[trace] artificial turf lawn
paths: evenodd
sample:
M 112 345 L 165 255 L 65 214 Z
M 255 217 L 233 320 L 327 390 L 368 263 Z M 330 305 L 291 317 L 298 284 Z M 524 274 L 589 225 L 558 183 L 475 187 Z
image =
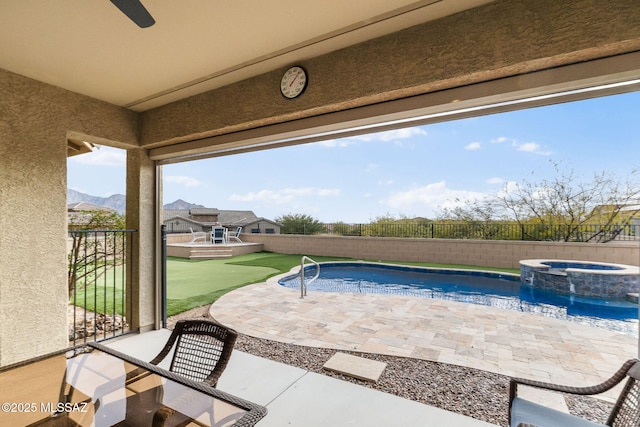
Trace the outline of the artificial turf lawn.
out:
M 225 260 L 192 260 L 171 257 L 167 257 L 167 315 L 171 316 L 193 308 L 212 303 L 226 293 L 248 284 L 263 282 L 271 276 L 287 272 L 295 266 L 300 264 L 301 255 L 290 255 L 260 252 L 244 255 Z M 317 261 L 338 260 L 345 258 L 325 257 L 314 257 Z
M 242 286 L 266 280 L 266 278 L 278 273 L 276 269 L 265 266 L 240 266 L 232 264 L 227 260 L 192 260 L 169 257 L 167 261 L 167 315 L 171 316 L 193 308 L 212 303 L 225 293 Z M 236 257 L 241 258 L 249 255 Z
M 224 260 L 194 260 L 172 257 L 167 257 L 167 315 L 172 316 L 191 309 L 212 303 L 227 292 L 249 284 L 262 282 L 272 276 L 287 272 L 300 263 L 302 255 L 261 252 L 239 256 Z M 115 295 L 113 281 L 109 281 L 110 274 L 98 287 L 97 305 L 99 313 L 105 305 L 105 295 L 107 311 L 111 311 L 114 295 L 116 300 L 117 306 L 121 306 L 121 282 L 119 273 L 116 277 Z M 473 266 L 429 263 L 391 262 L 389 263 L 442 268 L 477 269 L 517 273 L 518 269 L 503 269 Z M 94 312 L 93 285 L 87 287 L 88 299 L 86 308 Z M 314 261 L 321 262 L 352 259 L 335 257 L 313 256 Z M 79 306 L 84 306 L 84 293 L 79 289 L 77 301 Z M 116 310 L 121 314 L 121 310 Z

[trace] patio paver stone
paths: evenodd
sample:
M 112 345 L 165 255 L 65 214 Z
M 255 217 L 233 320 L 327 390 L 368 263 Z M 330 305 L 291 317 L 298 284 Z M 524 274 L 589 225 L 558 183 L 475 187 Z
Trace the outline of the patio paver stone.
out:
M 638 356 L 638 338 L 576 323 L 513 310 L 448 301 L 404 296 L 315 292 L 310 288 L 307 298 L 301 299 L 298 292 L 278 285 L 275 277 L 263 283 L 246 286 L 224 295 L 211 306 L 210 313 L 214 318 L 244 334 L 293 344 L 416 358 L 471 367 L 501 374 L 576 386 L 594 385 L 608 379 L 625 361 Z M 600 396 L 612 402 L 619 392 L 618 387 Z
M 367 381 L 376 382 L 383 372 L 386 367 L 386 363 L 360 357 L 340 352 L 336 352 L 324 365 L 323 368 L 329 370 L 346 375 Z

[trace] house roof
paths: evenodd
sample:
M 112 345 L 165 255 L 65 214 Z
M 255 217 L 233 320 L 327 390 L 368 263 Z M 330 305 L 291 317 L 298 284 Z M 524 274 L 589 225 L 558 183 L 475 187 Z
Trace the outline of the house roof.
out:
M 225 210 L 220 212 L 219 218 L 219 222 L 226 225 L 234 226 L 243 226 L 248 223 L 258 218 L 253 211 L 243 210 Z
M 203 222 L 193 218 L 194 211 L 199 212 L 195 215 L 210 215 L 214 210 L 218 217 L 218 222 L 226 226 L 244 226 L 258 222 L 259 220 L 274 222 L 263 218 L 258 218 L 253 211 L 247 210 L 222 210 L 211 208 L 192 208 L 191 210 L 187 209 L 165 209 L 163 216 L 165 222 L 173 220 L 177 218 L 196 224 L 207 225 L 212 225 L 212 222 Z
M 169 217 L 165 216 L 164 221 L 162 221 L 166 223 L 168 222 L 181 221 L 201 226 L 212 226 L 217 224 L 217 222 L 199 221 L 188 217 L 177 215 Z
M 593 209 L 592 213 L 601 214 L 615 211 L 622 212 L 626 212 L 637 213 L 640 209 L 640 203 L 628 203 L 624 204 L 612 204 L 598 205 Z
M 192 208 L 188 210 L 191 215 L 217 215 L 221 212 L 216 208 Z
M 248 226 L 262 222 L 266 222 L 274 225 L 277 226 L 281 227 L 283 225 L 273 221 L 265 218 L 259 217 L 261 218 L 256 218 L 256 220 L 247 223 L 242 226 Z
M 116 210 L 103 206 L 100 206 L 93 204 L 85 202 L 79 202 L 67 204 L 67 211 L 70 212 L 94 211 L 107 211 L 111 212 L 111 211 L 115 212 Z

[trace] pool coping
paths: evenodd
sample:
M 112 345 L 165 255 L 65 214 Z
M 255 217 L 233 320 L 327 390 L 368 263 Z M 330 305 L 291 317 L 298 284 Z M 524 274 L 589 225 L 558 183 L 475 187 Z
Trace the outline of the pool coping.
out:
M 396 270 L 421 272 L 426 271 L 433 273 L 446 274 L 455 274 L 476 276 L 483 277 L 488 277 L 513 281 L 521 281 L 520 274 L 477 269 L 461 269 L 438 267 L 427 267 L 385 263 L 360 260 L 362 261 L 336 261 L 318 262 L 320 266 L 325 265 L 360 266 L 365 265 Z M 300 273 L 300 266 L 295 266 L 287 273 L 272 277 L 271 279 L 276 277 L 280 280 Z M 314 268 L 314 264 L 305 264 L 304 270 Z

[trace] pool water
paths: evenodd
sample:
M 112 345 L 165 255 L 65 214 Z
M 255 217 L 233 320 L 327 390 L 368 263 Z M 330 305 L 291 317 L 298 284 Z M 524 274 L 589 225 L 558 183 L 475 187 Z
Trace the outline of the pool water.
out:
M 321 265 L 319 278 L 308 286 L 308 291 L 366 293 L 401 295 L 457 301 L 532 313 L 585 324 L 636 336 L 638 332 L 638 304 L 627 301 L 557 294 L 552 292 L 521 285 L 519 276 L 506 274 L 463 270 L 447 270 L 355 263 L 328 263 Z M 283 278 L 278 282 L 283 286 L 296 289 L 300 289 L 300 279 L 298 274 Z M 308 266 L 305 270 L 305 280 L 311 279 L 316 273 L 315 266 Z

